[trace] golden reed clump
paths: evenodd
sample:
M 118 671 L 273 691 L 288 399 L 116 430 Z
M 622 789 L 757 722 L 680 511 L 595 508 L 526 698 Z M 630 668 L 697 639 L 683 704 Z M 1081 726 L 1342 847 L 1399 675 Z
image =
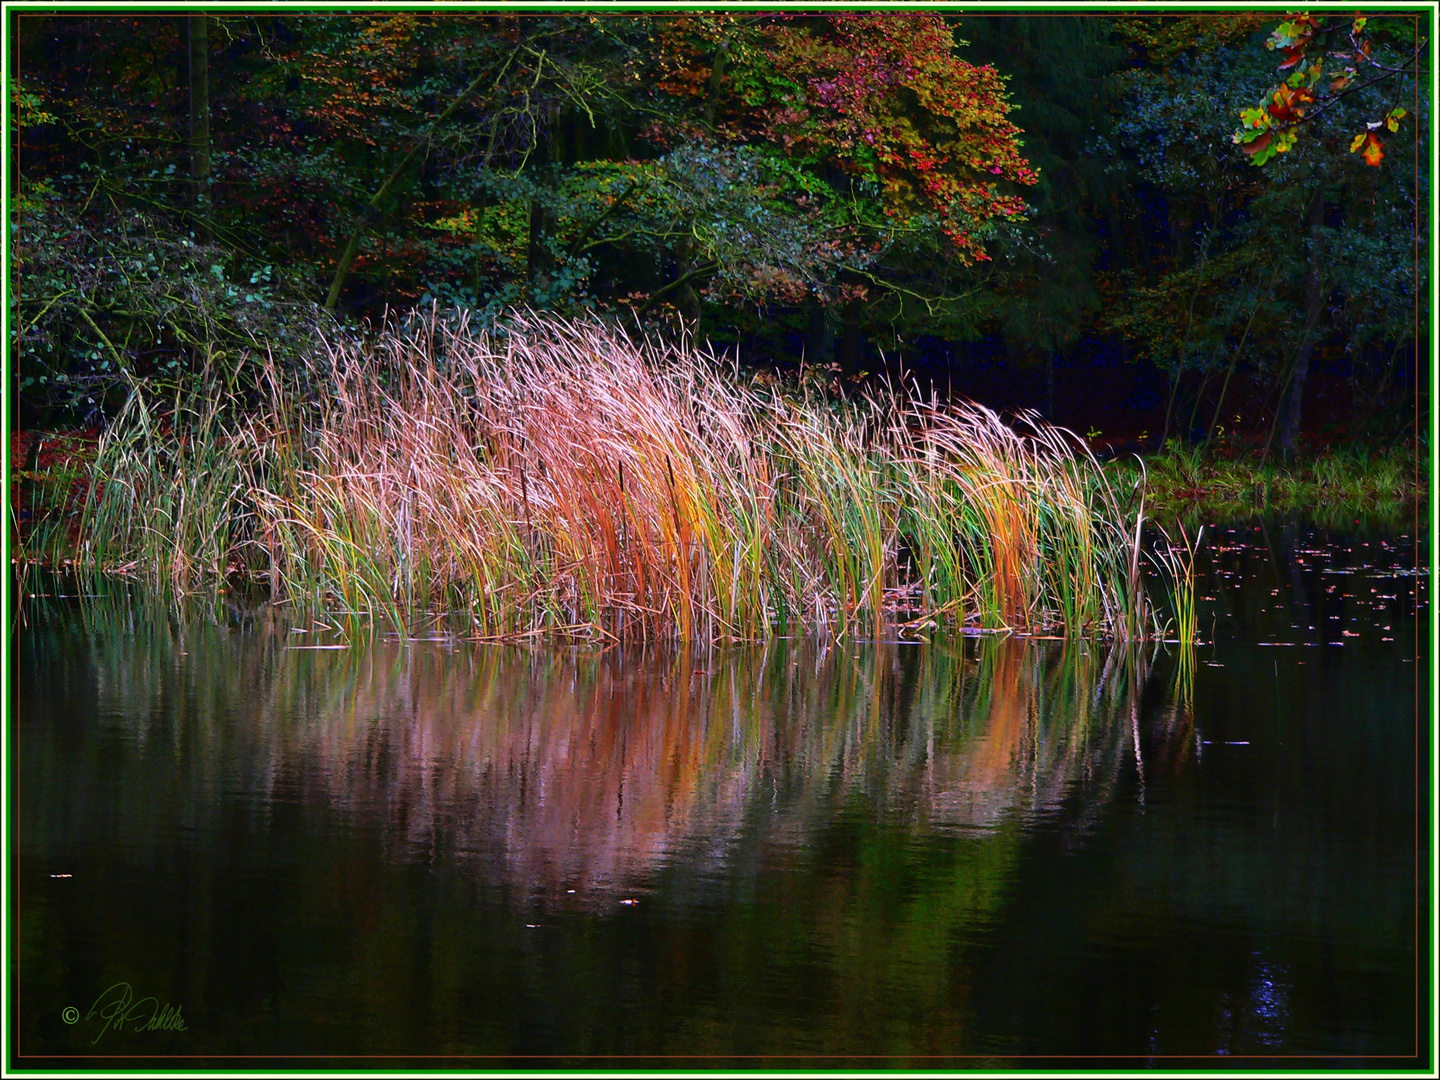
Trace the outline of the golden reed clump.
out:
M 441 615 L 483 639 L 558 634 L 608 638 L 759 639 L 786 627 L 867 635 L 939 624 L 1136 639 L 1159 631 L 1141 579 L 1140 519 L 1122 519 L 1120 501 L 1079 439 L 1024 415 L 1014 428 L 980 405 L 945 405 L 893 387 L 846 403 L 764 386 L 692 346 L 639 342 L 603 325 L 521 313 L 486 331 L 430 313 L 363 339 L 334 339 L 303 373 L 268 371 L 269 399 L 259 410 L 195 403 L 186 442 L 159 434 L 139 394 L 108 434 L 96 465 L 99 499 L 86 524 L 91 561 L 182 583 L 243 568 L 270 579 L 275 597 L 405 625 Z

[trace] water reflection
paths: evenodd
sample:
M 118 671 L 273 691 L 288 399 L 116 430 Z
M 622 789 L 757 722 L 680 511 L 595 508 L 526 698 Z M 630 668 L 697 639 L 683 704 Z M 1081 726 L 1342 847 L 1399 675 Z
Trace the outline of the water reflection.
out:
M 623 656 L 581 659 L 487 657 L 447 688 L 448 666 L 416 657 L 416 678 L 408 695 L 392 682 L 357 684 L 356 712 L 382 720 L 323 737 L 326 781 L 337 798 L 385 805 L 413 851 L 447 843 L 462 851 L 494 854 L 511 884 L 544 892 L 638 887 L 658 865 L 687 852 L 714 863 L 756 814 L 766 820 L 771 846 L 808 850 L 831 820 L 849 806 L 881 807 L 890 825 L 917 831 L 994 828 L 1016 813 L 1034 815 L 1053 810 L 1083 777 L 1093 800 L 1114 783 L 1133 684 L 1091 655 L 992 640 L 960 653 L 902 653 L 882 645 L 857 654 L 794 648 L 753 655 L 687 656 L 645 664 Z
M 837 814 L 866 806 L 914 833 L 979 830 L 1053 814 L 1077 792 L 1092 811 L 1104 802 L 1126 760 L 1143 768 L 1137 710 L 1152 658 L 1141 652 L 1008 639 L 957 640 L 952 646 L 862 645 L 846 650 L 782 641 L 762 650 L 662 654 L 455 648 L 383 642 L 361 649 L 321 650 L 277 621 L 242 634 L 170 622 L 144 633 L 94 640 L 99 711 L 140 747 L 158 738 L 176 753 L 155 755 L 155 784 L 174 785 L 176 767 L 190 772 L 196 801 L 204 802 L 202 775 L 228 771 L 266 805 L 295 796 L 324 803 L 367 823 L 382 821 L 393 858 L 477 860 L 513 893 L 574 905 L 643 888 L 661 866 L 680 858 L 713 873 L 744 829 L 761 821 L 770 847 L 805 849 Z M 1174 749 L 1187 754 L 1191 741 L 1177 730 Z
M 348 649 L 267 607 L 183 619 L 120 599 L 32 614 L 17 636 L 19 982 L 26 993 L 20 1044 L 59 1055 L 89 1045 L 60 1011 L 123 978 L 182 1005 L 193 1032 L 183 1049 L 209 1053 L 743 1054 L 935 1055 L 1128 1054 L 1394 1053 L 1413 1044 L 1415 894 L 1413 689 L 1391 643 L 1318 650 L 1280 649 L 1219 632 L 1186 672 L 1174 652 L 1112 651 L 1092 643 L 981 639 L 839 648 L 783 640 L 749 651 L 631 653 L 508 649 L 390 641 Z M 1262 578 L 1254 604 L 1273 608 L 1285 583 Z M 1221 595 L 1229 565 L 1218 561 L 1205 595 Z M 1338 553 L 1305 582 L 1323 593 Z M 140 1034 L 113 1052 L 144 1052 Z

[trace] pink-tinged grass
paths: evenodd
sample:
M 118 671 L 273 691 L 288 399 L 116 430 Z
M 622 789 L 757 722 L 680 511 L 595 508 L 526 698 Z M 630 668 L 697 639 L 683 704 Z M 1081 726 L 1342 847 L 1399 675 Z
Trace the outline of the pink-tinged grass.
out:
M 96 496 L 82 526 L 82 551 L 93 569 L 129 571 L 185 589 L 238 572 L 269 580 L 274 598 L 404 627 L 437 617 L 479 639 L 555 633 L 600 638 L 759 639 L 785 628 L 877 636 L 886 625 L 947 624 L 1135 639 L 1158 632 L 1157 616 L 1140 579 L 1139 518 L 1121 513 L 1122 500 L 1079 440 L 1028 416 L 1011 425 L 980 405 L 943 406 L 895 388 L 850 402 L 767 389 L 694 348 L 635 342 L 609 328 L 524 314 L 484 332 L 430 315 L 363 339 L 337 338 L 301 372 L 267 368 L 268 399 L 260 404 L 203 392 L 169 403 L 173 426 L 162 430 L 143 386 L 102 441 L 94 468 Z M 1162 559 L 1156 565 L 1168 580 L 1180 564 Z

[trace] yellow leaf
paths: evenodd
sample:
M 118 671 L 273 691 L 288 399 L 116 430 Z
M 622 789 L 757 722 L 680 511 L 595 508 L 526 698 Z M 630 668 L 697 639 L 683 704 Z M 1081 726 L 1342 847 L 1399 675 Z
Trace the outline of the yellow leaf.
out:
M 1367 137 L 1367 133 L 1362 133 L 1354 137 L 1349 149 L 1349 152 L 1353 153 L 1357 151 L 1365 141 Z

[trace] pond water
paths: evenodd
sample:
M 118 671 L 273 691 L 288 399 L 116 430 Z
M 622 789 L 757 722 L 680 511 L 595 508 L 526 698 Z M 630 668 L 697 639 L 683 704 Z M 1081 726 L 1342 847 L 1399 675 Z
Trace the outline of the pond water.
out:
M 1428 1057 L 1429 844 L 1428 557 L 1409 536 L 1353 538 L 1290 524 L 1207 530 L 1200 595 L 1202 643 L 1191 667 L 1171 648 L 951 636 L 920 644 L 779 640 L 766 647 L 693 652 L 493 647 L 384 638 L 354 649 L 266 608 L 180 620 L 119 599 L 65 599 L 63 582 L 29 583 L 15 627 L 12 1066 L 265 1066 L 273 1064 L 532 1066 L 1086 1067 L 1220 1063 L 1403 1066 Z

